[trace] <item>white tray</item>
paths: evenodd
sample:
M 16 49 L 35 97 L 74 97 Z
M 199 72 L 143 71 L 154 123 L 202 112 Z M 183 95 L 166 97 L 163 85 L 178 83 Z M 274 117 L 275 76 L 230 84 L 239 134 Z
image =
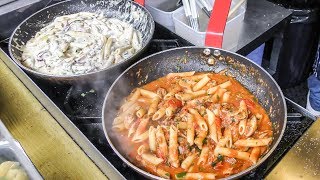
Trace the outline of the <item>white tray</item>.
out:
M 175 3 L 176 5 L 177 0 L 146 0 L 145 2 L 145 6 L 149 12 L 150 12 L 154 19 L 154 21 L 160 24 L 168 29 L 173 32 L 175 32 L 173 19 L 173 15 L 177 10 L 181 8 L 175 8 Z
M 188 21 L 185 15 L 183 7 L 177 10 L 173 13 L 173 18 L 175 29 L 175 33 L 188 41 L 193 44 L 199 46 L 204 46 L 205 44 L 206 30 L 208 25 L 209 19 L 205 13 L 198 7 L 197 10 L 199 14 L 199 25 L 200 23 L 199 31 L 194 30 L 188 25 Z M 245 2 L 237 11 L 237 12 L 228 19 L 227 22 L 224 33 L 223 43 L 222 48 L 228 50 L 230 50 L 237 46 L 241 29 L 242 29 L 243 21 L 245 14 L 246 6 Z M 231 7 L 237 3 L 233 1 Z
M 43 179 L 30 160 L 19 143 L 15 140 L 14 140 L 9 132 L 4 125 L 0 119 L 0 163 L 2 163 L 2 161 L 15 161 L 20 163 L 20 164 L 27 173 L 29 178 L 32 180 L 39 180 Z

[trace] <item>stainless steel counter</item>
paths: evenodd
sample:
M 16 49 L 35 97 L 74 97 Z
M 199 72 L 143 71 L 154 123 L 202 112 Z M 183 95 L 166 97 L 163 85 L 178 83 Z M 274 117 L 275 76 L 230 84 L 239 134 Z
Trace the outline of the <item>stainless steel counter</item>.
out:
M 239 40 L 238 45 L 234 50 L 234 51 L 239 53 L 245 55 L 249 53 L 271 38 L 275 32 L 282 30 L 291 14 L 291 11 L 272 3 L 265 0 L 248 0 L 247 4 L 247 8 L 245 16 L 243 23 L 243 27 L 240 36 Z

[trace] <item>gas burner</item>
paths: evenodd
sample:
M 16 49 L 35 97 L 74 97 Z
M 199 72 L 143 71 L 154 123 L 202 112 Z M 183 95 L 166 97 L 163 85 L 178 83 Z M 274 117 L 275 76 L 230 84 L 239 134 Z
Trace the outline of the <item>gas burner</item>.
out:
M 81 120 L 81 122 L 101 122 L 101 109 L 106 93 L 112 83 L 108 83 L 100 81 L 91 84 L 84 84 L 74 85 L 69 88 L 66 93 L 65 99 L 63 101 L 63 107 L 67 116 L 71 119 Z

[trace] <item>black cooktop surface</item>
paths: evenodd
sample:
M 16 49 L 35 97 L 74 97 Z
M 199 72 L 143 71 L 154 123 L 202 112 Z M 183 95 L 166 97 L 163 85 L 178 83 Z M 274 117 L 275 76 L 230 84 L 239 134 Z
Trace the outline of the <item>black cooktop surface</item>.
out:
M 113 164 L 116 169 L 128 179 L 142 179 L 142 176 L 137 173 L 128 166 L 117 156 L 109 145 L 103 133 L 101 116 L 102 104 L 106 93 L 112 83 L 107 80 L 102 82 L 95 82 L 89 85 L 80 85 L 76 86 L 64 85 L 53 85 L 34 79 L 33 79 L 36 83 L 48 96 L 70 119 L 101 153 Z M 292 117 L 288 118 L 287 128 L 281 141 L 277 148 L 269 158 L 260 166 L 255 170 L 242 179 L 263 179 L 284 155 L 294 144 L 298 139 L 311 125 L 313 121 L 309 117 L 301 117 Z M 178 37 L 161 26 L 157 25 L 154 37 L 145 53 L 141 55 L 141 58 L 160 51 L 172 48 L 184 46 L 190 46 L 191 44 L 184 40 Z M 0 43 L 0 47 L 7 53 L 7 43 L 4 41 Z M 295 107 L 288 106 L 288 113 L 296 112 Z

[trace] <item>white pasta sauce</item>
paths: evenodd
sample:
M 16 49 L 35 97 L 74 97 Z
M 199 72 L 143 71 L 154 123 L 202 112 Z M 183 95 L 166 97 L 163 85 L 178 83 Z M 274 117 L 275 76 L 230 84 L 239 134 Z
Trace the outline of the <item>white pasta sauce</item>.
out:
M 78 75 L 101 70 L 132 56 L 141 48 L 141 33 L 134 29 L 130 24 L 115 18 L 107 18 L 100 14 L 84 12 L 57 17 L 54 21 L 39 31 L 33 38 L 28 41 L 23 49 L 22 59 L 22 63 L 26 66 L 32 69 L 46 74 L 61 75 Z

